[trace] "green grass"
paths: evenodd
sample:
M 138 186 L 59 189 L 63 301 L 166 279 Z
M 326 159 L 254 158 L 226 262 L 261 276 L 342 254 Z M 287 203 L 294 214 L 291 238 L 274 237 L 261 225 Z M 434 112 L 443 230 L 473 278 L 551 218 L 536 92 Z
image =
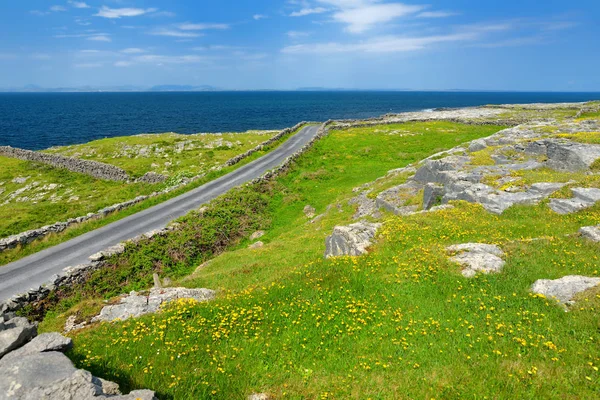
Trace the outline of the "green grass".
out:
M 272 131 L 252 131 L 245 133 L 203 134 L 186 135 L 173 133 L 155 134 L 146 134 L 97 140 L 84 144 L 52 148 L 45 151 L 50 153 L 102 162 L 120 167 L 134 177 L 139 177 L 150 171 L 156 172 L 168 176 L 194 176 L 206 173 L 212 168 L 220 165 L 235 156 L 255 147 L 278 132 Z
M 93 197 L 88 199 L 88 207 L 84 213 L 77 205 L 67 204 L 49 204 L 46 200 L 36 204 L 18 203 L 12 208 L 6 204 L 7 221 L 15 220 L 19 223 L 8 226 L 1 237 L 39 227 L 43 225 L 94 212 L 103 207 L 121 201 L 129 200 L 141 194 L 147 194 L 172 184 L 173 182 L 157 185 L 138 184 L 128 185 L 104 181 L 39 164 L 28 163 L 23 161 L 0 157 L 1 165 L 6 165 L 7 169 L 0 169 L 0 175 L 12 180 L 16 176 L 30 176 L 25 173 L 37 170 L 44 171 L 38 175 L 38 181 L 50 182 L 56 180 L 73 181 L 82 180 L 88 182 L 80 187 L 84 190 L 88 190 L 102 200 L 98 207 L 93 205 Z M 297 132 L 292 132 L 241 161 L 236 165 L 208 172 L 204 177 L 193 182 L 180 189 L 144 201 L 127 209 L 114 213 L 103 219 L 90 221 L 71 227 L 59 234 L 50 235 L 43 239 L 24 246 L 9 250 L 0 253 L 0 266 L 55 245 L 140 211 L 181 194 L 226 174 L 263 156 L 280 145 Z M 117 202 L 106 194 L 118 194 L 118 189 L 124 187 L 123 196 Z M 130 192 L 137 187 L 142 188 L 135 192 Z M 4 210 L 0 206 L 0 216 Z M 64 213 L 57 213 L 57 208 Z M 7 180 L 4 185 L 10 185 Z M 106 189 L 107 185 L 111 190 Z M 4 186 L 0 186 L 0 191 Z

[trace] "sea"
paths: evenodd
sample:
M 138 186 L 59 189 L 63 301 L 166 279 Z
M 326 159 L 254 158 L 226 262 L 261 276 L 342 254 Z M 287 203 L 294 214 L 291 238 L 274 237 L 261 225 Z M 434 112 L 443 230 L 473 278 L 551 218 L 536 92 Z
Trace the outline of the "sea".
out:
M 484 105 L 488 104 L 578 102 L 600 99 L 600 93 L 510 92 L 482 92 L 346 91 L 274 91 L 262 91 L 236 92 L 150 92 L 128 93 L 0 93 L 0 144 L 35 150 L 51 147 L 83 143 L 97 139 L 147 133 L 175 132 L 185 134 L 204 132 L 236 132 L 254 129 L 273 130 L 292 126 L 302 121 L 325 121 L 329 119 L 352 119 L 373 117 L 391 113 Z

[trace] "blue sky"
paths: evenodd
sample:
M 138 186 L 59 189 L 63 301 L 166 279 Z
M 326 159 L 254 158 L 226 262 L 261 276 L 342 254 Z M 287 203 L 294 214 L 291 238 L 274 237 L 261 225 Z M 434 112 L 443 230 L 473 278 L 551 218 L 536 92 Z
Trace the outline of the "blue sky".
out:
M 171 0 L 92 0 L 78 1 L 56 0 L 0 0 L 0 87 L 17 87 L 32 84 L 48 87 L 107 86 L 149 86 L 165 84 L 210 85 L 228 89 L 291 89 L 302 87 L 412 89 L 447 89 L 600 91 L 600 1 L 596 0 L 479 0 L 434 0 L 398 2 L 391 0 Z

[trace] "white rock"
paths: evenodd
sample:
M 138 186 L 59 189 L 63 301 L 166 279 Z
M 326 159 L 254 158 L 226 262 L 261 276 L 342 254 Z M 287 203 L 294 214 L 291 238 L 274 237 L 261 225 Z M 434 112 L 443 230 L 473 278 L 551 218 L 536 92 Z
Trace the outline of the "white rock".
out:
M 538 280 L 533 284 L 531 289 L 534 293 L 543 295 L 548 298 L 554 298 L 564 304 L 570 305 L 574 303 L 573 299 L 578 294 L 594 287 L 600 285 L 600 278 L 574 275 L 570 275 L 562 278 L 553 280 L 543 279 Z
M 600 225 L 596 226 L 582 227 L 579 231 L 580 234 L 584 237 L 595 242 L 600 242 Z
M 346 226 L 338 226 L 334 227 L 333 234 L 326 238 L 326 247 L 325 256 L 326 258 L 346 255 L 351 256 L 359 256 L 367 253 L 367 248 L 371 245 L 371 241 L 374 237 L 381 224 L 364 222 L 360 222 Z
M 505 264 L 504 258 L 504 252 L 497 246 L 488 244 L 474 243 L 468 243 L 450 246 L 446 250 L 450 253 L 459 253 L 450 258 L 451 261 L 456 263 L 465 267 L 462 271 L 463 276 L 468 277 L 474 277 L 479 271 L 485 274 L 494 273 L 500 273 Z

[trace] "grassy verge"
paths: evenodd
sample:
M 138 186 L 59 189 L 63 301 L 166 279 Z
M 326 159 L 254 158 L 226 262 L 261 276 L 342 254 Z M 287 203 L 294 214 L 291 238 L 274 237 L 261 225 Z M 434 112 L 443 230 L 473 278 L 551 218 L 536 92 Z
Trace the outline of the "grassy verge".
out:
M 383 238 L 371 256 L 358 259 L 322 260 L 323 241 L 335 224 L 347 223 L 354 210 L 346 204 L 352 188 L 434 153 L 498 131 L 503 127 L 481 127 L 439 122 L 334 131 L 295 163 L 293 170 L 273 182 L 274 192 L 263 193 L 269 201 L 251 212 L 261 221 L 244 229 L 247 233 L 259 227 L 267 230 L 264 248 L 249 250 L 244 235 L 236 236 L 224 252 L 181 282 L 187 286 L 220 289 L 217 301 L 200 305 L 182 302 L 163 313 L 124 323 L 100 325 L 76 334 L 72 357 L 78 365 L 121 383 L 125 388 L 152 387 L 165 399 L 242 398 L 253 392 L 268 392 L 279 398 L 361 398 L 435 397 L 444 392 L 444 398 L 505 393 L 530 396 L 548 393 L 545 379 L 527 387 L 526 380 L 539 358 L 535 347 L 522 363 L 515 364 L 519 344 L 512 339 L 532 336 L 555 324 L 563 312 L 527 295 L 528 280 L 545 266 L 497 289 L 494 279 L 514 279 L 512 275 L 465 281 L 443 255 L 443 245 L 484 238 L 512 246 L 515 239 L 573 232 L 580 224 L 597 221 L 597 211 L 576 217 L 554 229 L 562 217 L 552 216 L 543 208 L 516 208 L 502 217 L 489 216 L 480 208 L 464 204 L 444 214 L 419 215 L 406 219 L 391 217 L 385 225 Z M 196 226 L 156 241 L 147 242 L 110 262 L 115 267 L 97 278 L 93 288 L 77 298 L 66 296 L 51 306 L 41 330 L 59 329 L 71 313 L 88 313 L 120 289 L 143 288 L 153 270 L 176 279 L 194 271 L 207 257 L 198 257 L 203 225 L 214 225 L 203 218 Z M 488 341 L 486 316 L 494 306 L 496 322 L 519 334 Z M 510 380 L 507 373 L 492 377 L 491 368 L 497 368 L 495 349 L 506 355 L 507 371 L 523 380 Z M 533 312 L 552 315 L 532 331 L 522 318 L 540 319 L 525 312 L 531 305 Z M 307 203 L 326 215 L 318 223 L 310 223 L 301 211 Z M 589 324 L 581 324 L 582 338 L 591 333 Z M 559 358 L 568 367 L 574 362 L 571 356 Z M 399 129 L 412 131 L 410 135 L 392 134 Z M 592 265 L 588 261 L 579 269 L 586 273 Z M 559 350 L 562 338 L 560 332 L 554 343 Z M 548 261 L 554 251 L 548 250 L 542 260 Z
M 50 235 L 41 240 L 32 243 L 28 245 L 5 251 L 0 254 L 0 265 L 6 264 L 60 243 L 118 220 L 143 210 L 177 196 L 227 174 L 263 156 L 278 147 L 297 131 L 284 136 L 275 142 L 239 162 L 239 163 L 232 166 L 208 172 L 204 177 L 193 182 L 177 190 L 144 201 L 131 207 L 118 212 L 114 213 L 107 217 L 99 220 L 88 221 L 71 227 L 59 234 Z M 86 213 L 79 213 L 69 210 L 69 217 L 79 216 Z M 123 200 L 128 200 L 144 193 L 137 193 L 124 198 Z M 84 179 L 85 175 L 73 174 L 78 176 L 79 178 Z M 63 173 L 63 171 L 52 170 L 53 173 Z M 34 218 L 37 213 L 34 213 L 27 218 Z M 115 203 L 113 202 L 107 202 L 107 206 Z M 154 186 L 150 192 L 158 189 Z M 45 216 L 46 220 L 52 213 Z M 27 214 L 17 214 L 20 215 L 29 215 Z M 122 184 L 116 184 L 122 187 Z

